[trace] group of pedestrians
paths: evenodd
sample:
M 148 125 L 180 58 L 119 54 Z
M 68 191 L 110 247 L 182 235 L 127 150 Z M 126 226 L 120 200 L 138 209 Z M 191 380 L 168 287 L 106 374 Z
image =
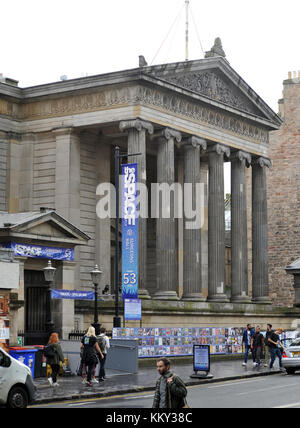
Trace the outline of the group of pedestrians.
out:
M 255 330 L 249 323 L 244 331 L 243 338 L 243 343 L 245 351 L 243 366 L 247 365 L 250 350 L 252 354 L 253 364 L 254 367 L 258 367 L 261 365 L 261 361 L 264 357 L 265 363 L 265 367 L 269 367 L 271 371 L 277 356 L 279 362 L 279 366 L 281 371 L 285 371 L 282 365 L 282 355 L 284 351 L 284 346 L 280 340 L 280 336 L 283 332 L 283 328 L 278 328 L 277 330 L 273 330 L 271 324 L 267 324 L 267 330 L 265 335 L 262 334 L 260 326 L 256 326 Z
M 78 372 L 82 378 L 82 384 L 92 387 L 95 384 L 102 382 L 106 379 L 105 370 L 105 364 L 108 351 L 110 347 L 110 342 L 105 328 L 100 328 L 100 334 L 96 336 L 95 328 L 91 326 L 82 339 L 80 346 L 80 350 L 81 360 Z M 65 370 L 65 360 L 59 340 L 59 337 L 57 333 L 52 333 L 48 343 L 44 349 L 44 353 L 47 363 L 51 368 L 51 376 L 47 378 L 51 387 L 55 387 L 59 386 L 57 379 L 60 369 L 61 362 Z M 95 375 L 98 363 L 100 363 L 98 381 Z

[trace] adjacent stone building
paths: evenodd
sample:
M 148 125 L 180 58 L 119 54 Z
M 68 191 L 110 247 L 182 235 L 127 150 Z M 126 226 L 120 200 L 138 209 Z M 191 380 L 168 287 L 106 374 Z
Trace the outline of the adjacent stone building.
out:
M 270 139 L 269 155 L 272 161 L 272 167 L 268 172 L 269 248 L 269 261 L 270 295 L 275 305 L 280 306 L 293 306 L 294 296 L 293 277 L 285 272 L 285 267 L 300 257 L 300 139 L 300 72 L 289 73 L 288 79 L 283 82 L 283 96 L 279 103 L 279 109 L 283 123 L 278 131 L 271 132 Z

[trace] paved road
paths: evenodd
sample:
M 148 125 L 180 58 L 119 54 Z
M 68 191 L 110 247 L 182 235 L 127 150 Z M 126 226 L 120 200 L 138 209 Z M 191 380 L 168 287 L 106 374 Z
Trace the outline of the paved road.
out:
M 276 407 L 295 408 L 300 408 L 300 373 L 295 375 L 277 375 L 245 380 L 227 382 L 188 387 L 188 401 L 191 408 L 272 408 Z M 141 408 L 151 408 L 153 400 L 153 393 L 144 393 L 104 398 L 89 399 L 77 401 L 31 406 L 31 408 Z

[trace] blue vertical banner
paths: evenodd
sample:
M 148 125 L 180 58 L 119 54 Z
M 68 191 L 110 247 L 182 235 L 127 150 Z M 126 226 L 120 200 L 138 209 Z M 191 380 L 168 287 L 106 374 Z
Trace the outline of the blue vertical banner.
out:
M 138 203 L 137 198 L 138 170 L 137 163 L 127 164 L 122 165 L 122 299 L 137 299 L 138 295 L 138 228 L 137 207 Z

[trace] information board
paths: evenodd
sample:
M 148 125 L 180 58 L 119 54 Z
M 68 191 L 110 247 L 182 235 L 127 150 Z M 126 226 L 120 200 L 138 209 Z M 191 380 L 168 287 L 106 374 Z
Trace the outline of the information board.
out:
M 125 299 L 124 304 L 124 316 L 125 320 L 141 320 L 142 316 L 142 303 L 140 299 Z
M 209 372 L 210 370 L 210 347 L 207 345 L 194 345 L 193 351 L 194 361 L 194 370 L 195 372 L 202 371 Z

